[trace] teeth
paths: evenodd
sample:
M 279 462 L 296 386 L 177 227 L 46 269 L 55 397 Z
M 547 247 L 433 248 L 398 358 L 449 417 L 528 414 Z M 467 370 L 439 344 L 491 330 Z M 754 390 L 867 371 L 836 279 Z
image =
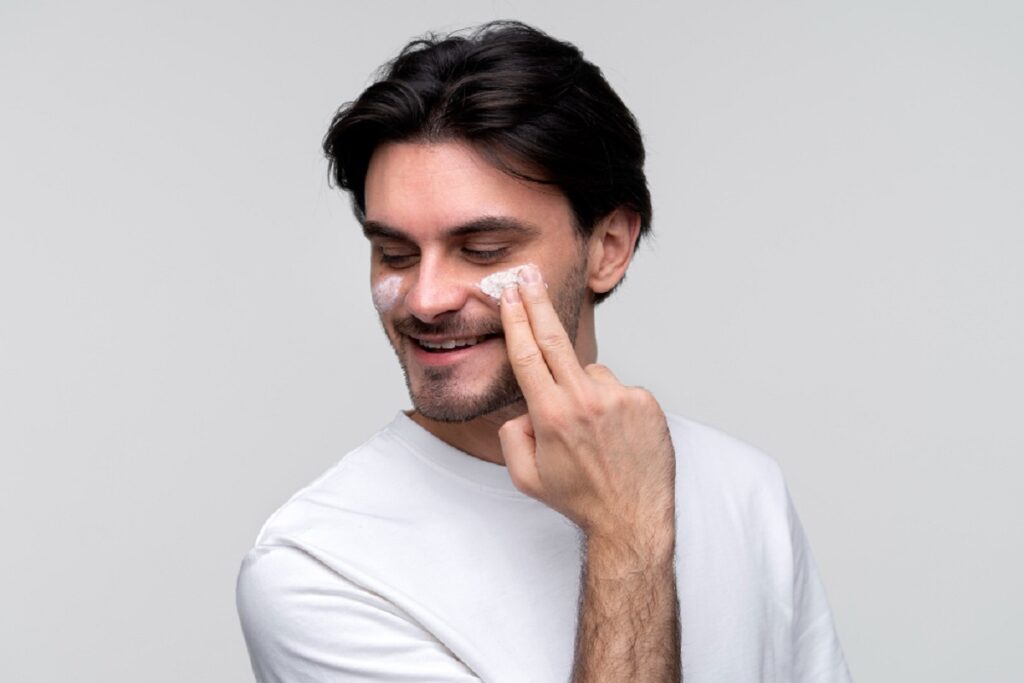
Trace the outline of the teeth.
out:
M 474 345 L 484 340 L 484 337 L 476 337 L 460 340 L 451 340 L 441 343 L 433 343 L 422 340 L 416 340 L 422 346 L 429 349 L 453 349 L 455 348 Z

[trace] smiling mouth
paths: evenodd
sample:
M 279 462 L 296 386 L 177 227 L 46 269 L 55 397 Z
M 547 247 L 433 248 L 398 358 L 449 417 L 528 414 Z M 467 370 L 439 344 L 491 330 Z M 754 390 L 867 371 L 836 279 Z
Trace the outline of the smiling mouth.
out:
M 489 340 L 502 336 L 498 334 L 488 334 L 479 336 L 433 341 L 425 340 L 414 337 L 409 338 L 418 346 L 425 351 L 436 354 L 442 354 L 449 353 L 472 347 Z

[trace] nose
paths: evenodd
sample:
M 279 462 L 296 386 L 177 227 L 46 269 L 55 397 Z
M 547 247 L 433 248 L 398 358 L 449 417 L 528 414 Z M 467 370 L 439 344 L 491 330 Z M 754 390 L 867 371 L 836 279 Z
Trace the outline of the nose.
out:
M 414 279 L 406 294 L 404 302 L 408 311 L 423 322 L 435 322 L 446 314 L 460 310 L 465 305 L 468 295 L 469 284 L 464 275 L 460 273 L 458 268 L 446 262 L 443 258 L 423 253 L 417 266 Z

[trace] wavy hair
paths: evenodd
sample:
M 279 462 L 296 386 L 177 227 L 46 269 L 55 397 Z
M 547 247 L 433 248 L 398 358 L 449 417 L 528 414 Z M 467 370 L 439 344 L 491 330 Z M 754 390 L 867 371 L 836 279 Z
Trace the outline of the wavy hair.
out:
M 644 170 L 645 151 L 636 119 L 603 77 L 600 69 L 585 59 L 579 49 L 518 21 L 495 21 L 470 30 L 442 36 L 431 34 L 410 42 L 396 58 L 382 67 L 375 82 L 356 99 L 343 105 L 334 116 L 323 142 L 332 180 L 351 195 L 353 210 L 361 222 L 365 217 L 365 178 L 372 154 L 383 142 L 464 140 L 498 168 L 517 177 L 558 187 L 570 201 L 579 237 L 588 239 L 597 222 L 619 207 L 637 212 L 641 225 L 637 243 L 651 231 L 652 207 Z M 607 298 L 615 290 L 595 294 L 595 304 Z

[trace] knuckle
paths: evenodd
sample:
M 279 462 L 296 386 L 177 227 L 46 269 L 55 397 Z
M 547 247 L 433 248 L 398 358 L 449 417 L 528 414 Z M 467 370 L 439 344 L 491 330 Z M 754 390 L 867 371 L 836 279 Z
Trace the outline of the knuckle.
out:
M 660 406 L 652 393 L 646 389 L 639 387 L 631 387 L 630 392 L 634 401 L 641 407 L 648 410 L 660 410 Z
M 545 348 L 556 350 L 560 350 L 568 346 L 568 339 L 563 335 L 556 333 L 545 333 L 538 336 L 538 342 Z
M 580 397 L 580 404 L 585 416 L 603 416 L 610 412 L 614 407 L 607 392 L 602 392 L 598 387 L 593 390 L 585 393 Z
M 522 349 L 514 352 L 513 357 L 514 362 L 519 366 L 528 367 L 534 366 L 542 360 L 542 357 L 538 349 L 532 348 Z
M 615 412 L 623 412 L 633 405 L 636 405 L 638 399 L 627 389 L 624 390 L 612 392 L 609 398 L 609 410 Z
M 613 382 L 618 381 L 611 369 L 604 365 L 597 363 L 592 363 L 587 365 L 584 369 L 587 374 L 594 379 L 603 382 Z

